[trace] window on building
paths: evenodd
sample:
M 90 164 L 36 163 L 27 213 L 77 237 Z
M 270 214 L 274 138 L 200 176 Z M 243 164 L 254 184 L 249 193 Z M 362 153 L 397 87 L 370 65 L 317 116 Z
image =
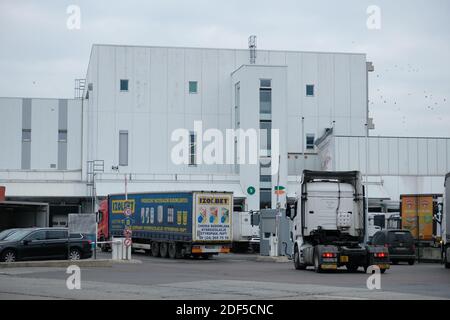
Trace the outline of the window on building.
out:
M 314 97 L 314 85 L 310 84 L 308 85 L 306 85 L 306 96 L 312 97 L 313 95 Z
M 263 114 L 271 114 L 271 101 L 272 103 L 271 89 L 263 88 L 261 88 L 260 91 L 260 113 Z
M 198 93 L 198 82 L 196 81 L 189 81 L 189 93 L 192 94 Z
M 260 87 L 263 88 L 271 88 L 271 79 L 260 79 Z
M 31 141 L 31 129 L 23 129 L 22 132 L 22 141 Z
M 128 166 L 128 131 L 122 130 L 119 133 L 119 165 L 122 166 Z
M 67 130 L 58 130 L 58 141 L 63 142 L 67 142 Z
M 120 91 L 128 91 L 129 89 L 129 80 L 127 79 L 121 79 L 120 82 Z
M 306 149 L 310 150 L 314 149 L 315 135 L 313 134 L 307 134 L 306 137 Z
M 272 176 L 270 175 L 260 175 L 260 182 L 271 182 Z
M 267 188 L 260 188 L 260 209 L 266 209 L 266 208 L 270 209 L 272 205 L 272 194 L 271 189 Z
M 261 155 L 264 156 L 270 156 L 271 146 L 271 121 L 264 120 L 260 120 L 260 145 Z
M 190 146 L 189 151 L 190 149 L 189 158 L 189 165 L 194 166 L 196 165 L 196 136 L 194 132 L 191 132 L 190 135 Z

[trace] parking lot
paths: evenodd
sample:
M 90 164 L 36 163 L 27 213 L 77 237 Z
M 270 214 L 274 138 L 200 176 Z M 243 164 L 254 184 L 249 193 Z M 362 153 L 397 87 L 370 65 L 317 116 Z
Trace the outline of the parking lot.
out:
M 138 253 L 132 256 L 142 262 L 137 264 L 118 264 L 111 267 L 81 268 L 81 290 L 69 290 L 66 285 L 68 275 L 65 268 L 14 268 L 0 269 L 0 299 L 195 299 L 353 299 L 450 299 L 450 271 L 439 264 L 395 265 L 381 277 L 381 290 L 368 290 L 366 283 L 369 275 L 360 270 L 356 273 L 349 273 L 344 269 L 333 272 L 318 274 L 312 270 L 300 271 L 295 270 L 292 263 L 260 262 L 256 260 L 257 255 L 243 254 L 235 254 L 221 255 L 210 260 L 193 260 L 187 259 L 175 260 L 156 258 Z M 109 258 L 110 254 L 99 253 L 99 258 Z

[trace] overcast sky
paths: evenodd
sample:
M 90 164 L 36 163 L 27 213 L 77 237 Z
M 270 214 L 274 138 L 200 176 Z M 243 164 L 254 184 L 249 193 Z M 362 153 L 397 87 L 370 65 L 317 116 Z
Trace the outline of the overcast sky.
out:
M 215 0 L 107 1 L 88 0 L 84 1 L 32 1 L 0 0 L 0 96 L 55 97 L 73 97 L 74 78 L 85 78 L 91 45 L 96 43 L 202 47 L 235 48 L 246 48 L 248 35 L 258 35 L 258 48 L 312 51 L 364 52 L 375 67 L 375 72 L 370 74 L 370 111 L 377 129 L 370 131 L 372 135 L 429 136 L 450 136 L 450 0 L 417 0 L 373 1 L 357 0 L 273 1 Z M 78 5 L 81 10 L 81 30 L 70 30 L 65 26 L 69 15 L 66 11 L 69 5 Z M 376 4 L 381 10 L 381 30 L 369 30 L 365 24 L 368 18 L 367 7 Z

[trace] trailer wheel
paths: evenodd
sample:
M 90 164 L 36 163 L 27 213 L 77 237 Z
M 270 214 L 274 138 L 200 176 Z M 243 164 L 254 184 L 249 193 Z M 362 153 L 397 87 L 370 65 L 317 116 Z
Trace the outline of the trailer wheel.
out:
M 151 252 L 153 257 L 158 257 L 159 255 L 160 247 L 158 242 L 152 242 L 151 247 Z
M 316 251 L 314 254 L 314 269 L 316 273 L 321 273 L 323 271 L 319 262 L 319 257 Z
M 164 242 L 163 241 L 160 245 L 160 255 L 162 258 L 166 258 L 168 255 L 168 243 Z
M 296 270 L 304 270 L 306 269 L 306 265 L 300 263 L 300 259 L 298 250 L 296 247 L 294 254 L 294 265 Z
M 171 259 L 177 259 L 181 258 L 181 251 L 177 243 L 173 242 L 174 243 L 169 243 L 168 252 L 168 254 Z

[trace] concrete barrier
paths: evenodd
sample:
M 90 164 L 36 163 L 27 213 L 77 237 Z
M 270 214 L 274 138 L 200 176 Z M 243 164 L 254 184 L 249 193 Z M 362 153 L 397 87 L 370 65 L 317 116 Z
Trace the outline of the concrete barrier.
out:
M 78 260 L 74 261 L 68 260 L 37 261 L 27 261 L 9 262 L 11 263 L 4 262 L 0 263 L 0 268 L 11 268 L 34 267 L 67 267 L 71 265 L 76 265 L 80 267 L 111 267 L 115 264 L 139 264 L 143 261 L 133 259 L 131 260 L 122 260 L 100 259 L 87 259 L 85 260 Z

